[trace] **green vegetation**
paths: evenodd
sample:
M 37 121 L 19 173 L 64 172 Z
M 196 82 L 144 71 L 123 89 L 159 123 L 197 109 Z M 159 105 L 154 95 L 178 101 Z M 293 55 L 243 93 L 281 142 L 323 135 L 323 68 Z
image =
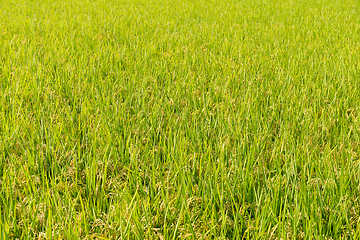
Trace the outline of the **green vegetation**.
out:
M 360 124 L 359 120 L 360 102 L 360 2 L 355 0 L 223 0 L 54 0 L 2 0 L 0 7 L 0 239 L 303 239 L 360 239 Z

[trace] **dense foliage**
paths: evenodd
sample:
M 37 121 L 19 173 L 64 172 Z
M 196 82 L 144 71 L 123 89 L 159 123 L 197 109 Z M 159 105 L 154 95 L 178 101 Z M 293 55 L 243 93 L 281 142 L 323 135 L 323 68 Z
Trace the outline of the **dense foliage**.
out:
M 2 0 L 0 7 L 0 238 L 44 239 L 281 239 L 360 238 L 360 175 L 359 168 L 360 138 L 359 126 L 360 2 L 353 0 L 223 0 L 40 0 Z

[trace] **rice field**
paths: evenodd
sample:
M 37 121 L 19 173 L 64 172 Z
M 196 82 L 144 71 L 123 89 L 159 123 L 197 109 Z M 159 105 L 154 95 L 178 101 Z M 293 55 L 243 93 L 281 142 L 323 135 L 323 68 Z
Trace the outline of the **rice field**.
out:
M 125 0 L 1 0 L 0 5 L 0 239 L 360 239 L 360 87 L 360 2 L 353 0 Z

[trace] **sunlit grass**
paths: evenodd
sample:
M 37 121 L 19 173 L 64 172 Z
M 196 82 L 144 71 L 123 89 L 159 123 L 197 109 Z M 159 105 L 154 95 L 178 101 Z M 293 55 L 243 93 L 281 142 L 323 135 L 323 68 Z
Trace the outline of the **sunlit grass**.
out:
M 360 238 L 359 110 L 360 14 L 358 1 L 263 0 L 249 1 L 131 0 L 26 1 L 4 0 L 0 5 L 0 239 L 208 239 L 355 239 Z

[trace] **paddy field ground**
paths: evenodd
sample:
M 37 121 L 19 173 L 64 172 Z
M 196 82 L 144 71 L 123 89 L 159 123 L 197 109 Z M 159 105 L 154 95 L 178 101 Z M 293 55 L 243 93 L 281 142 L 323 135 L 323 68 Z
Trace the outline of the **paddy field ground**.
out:
M 0 239 L 356 239 L 360 239 L 360 41 L 360 2 L 352 0 L 116 0 L 1 0 L 0 5 Z

